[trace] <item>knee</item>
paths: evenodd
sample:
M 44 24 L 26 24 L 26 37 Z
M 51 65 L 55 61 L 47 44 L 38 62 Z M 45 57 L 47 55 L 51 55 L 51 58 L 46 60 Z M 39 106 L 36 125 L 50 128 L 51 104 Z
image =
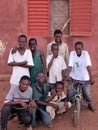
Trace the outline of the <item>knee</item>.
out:
M 3 110 L 10 110 L 10 105 L 4 105 L 2 109 Z
M 43 121 L 46 126 L 50 125 L 52 122 L 51 123 L 51 118 L 49 114 L 50 113 L 47 113 L 45 118 L 43 118 Z
M 4 105 L 1 111 L 1 113 L 5 113 L 5 114 L 9 112 L 10 110 L 11 112 L 11 106 L 9 105 Z
M 29 123 L 30 125 L 31 120 L 31 116 L 27 115 L 29 116 L 25 116 L 23 120 L 24 123 L 28 125 Z

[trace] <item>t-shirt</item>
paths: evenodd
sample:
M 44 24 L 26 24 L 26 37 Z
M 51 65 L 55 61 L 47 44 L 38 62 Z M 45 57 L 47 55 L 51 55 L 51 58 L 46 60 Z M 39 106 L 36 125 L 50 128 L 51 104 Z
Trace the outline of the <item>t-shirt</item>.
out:
M 41 90 L 39 85 L 37 81 L 33 86 L 33 100 L 34 100 L 38 101 L 36 100 L 45 101 L 45 99 L 46 99 L 51 88 L 50 84 L 46 83 L 43 83 L 43 90 Z
M 27 103 L 28 102 L 32 100 L 32 88 L 30 87 L 28 87 L 26 91 L 22 92 L 20 91 L 19 86 L 14 87 L 12 90 L 11 88 L 7 95 L 4 102 L 7 103 L 5 102 L 11 101 L 15 101 L 22 100 L 22 101 Z
M 87 51 L 82 51 L 82 53 L 80 57 L 77 56 L 76 51 L 72 51 L 70 54 L 69 62 L 69 66 L 73 68 L 72 69 L 70 73 L 70 77 L 72 77 L 72 78 L 77 80 L 88 81 L 89 79 L 89 74 L 87 68 L 87 66 L 91 66 L 91 62 L 90 57 Z
M 61 95 L 60 96 L 56 95 L 51 101 L 51 102 L 55 102 L 58 103 L 62 101 L 62 100 L 66 98 L 66 96 L 64 92 L 62 91 Z M 51 96 L 51 92 L 49 92 L 48 96 Z
M 68 65 L 69 59 L 69 51 L 68 47 L 66 43 L 62 42 L 60 46 L 59 44 L 59 55 L 63 57 L 67 65 Z M 54 41 L 50 43 L 47 45 L 47 56 L 52 54 L 51 49 L 52 44 L 56 42 Z
M 58 55 L 58 57 L 54 59 L 51 67 L 49 70 L 49 83 L 56 83 L 56 81 L 61 81 L 62 79 L 62 70 L 65 70 L 67 67 L 65 62 L 63 58 L 61 58 L 63 57 Z M 46 62 L 47 66 L 48 69 L 48 65 L 53 56 L 54 55 L 48 55 Z
M 8 63 L 10 63 L 14 61 L 19 62 L 27 61 L 28 63 L 26 64 L 30 65 L 34 66 L 34 65 L 31 52 L 30 50 L 26 49 L 25 53 L 22 55 L 17 51 L 15 51 L 17 52 L 13 54 L 11 53 L 12 49 L 10 52 L 8 60 Z M 29 68 L 22 67 L 18 66 L 13 66 L 13 70 L 10 81 L 11 84 L 19 85 L 20 78 L 25 75 L 29 76 Z

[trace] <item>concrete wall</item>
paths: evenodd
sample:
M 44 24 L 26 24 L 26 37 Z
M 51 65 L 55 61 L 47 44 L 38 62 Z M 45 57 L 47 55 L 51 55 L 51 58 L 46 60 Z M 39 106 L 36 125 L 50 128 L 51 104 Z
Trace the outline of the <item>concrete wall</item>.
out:
M 9 79 L 9 75 L 11 74 L 12 68 L 7 65 L 7 61 L 10 48 L 16 45 L 17 45 L 17 38 L 21 33 L 27 34 L 27 0 L 2 0 L 2 2 L 0 2 L 0 41 L 1 39 L 0 44 L 3 51 L 1 52 L 0 53 L 0 80 Z M 94 0 L 92 4 L 92 35 L 88 37 L 79 37 L 63 36 L 63 40 L 68 44 L 70 50 L 72 50 L 76 41 L 80 40 L 84 42 L 84 48 L 89 51 L 93 65 L 92 69 L 93 69 L 95 75 L 97 76 L 98 64 L 98 52 L 97 54 L 98 48 L 98 43 L 97 45 L 98 39 L 98 10 L 97 6 L 98 4 L 98 0 Z M 38 48 L 44 51 L 45 55 L 46 53 L 46 49 L 48 42 L 52 41 L 53 37 L 52 36 L 46 37 L 34 36 L 36 37 L 38 41 Z

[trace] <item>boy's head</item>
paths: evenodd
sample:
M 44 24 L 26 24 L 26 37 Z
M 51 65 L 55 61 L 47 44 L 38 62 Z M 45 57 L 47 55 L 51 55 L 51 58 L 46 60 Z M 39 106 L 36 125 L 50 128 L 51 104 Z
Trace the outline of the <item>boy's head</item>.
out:
M 59 46 L 55 43 L 53 43 L 51 47 L 51 50 L 55 58 L 56 56 L 57 58 L 59 50 Z
M 18 37 L 18 42 L 19 48 L 22 48 L 20 49 L 25 48 L 27 41 L 27 36 L 23 34 Z
M 41 84 L 45 82 L 46 78 L 45 79 L 45 74 L 42 72 L 38 72 L 36 78 L 37 82 Z
M 62 92 L 64 89 L 64 83 L 61 81 L 57 81 L 55 84 L 55 91 L 58 92 Z
M 29 39 L 29 47 L 31 51 L 32 51 L 36 50 L 37 42 L 38 41 L 34 38 L 30 38 L 32 39 Z
M 62 31 L 58 29 L 54 31 L 54 38 L 56 43 L 61 43 L 62 39 Z
M 75 49 L 77 56 L 81 56 L 83 48 L 83 43 L 80 41 L 79 41 L 75 43 Z
M 30 85 L 30 78 L 27 76 L 22 76 L 19 83 L 19 87 L 21 92 L 23 92 L 27 90 Z

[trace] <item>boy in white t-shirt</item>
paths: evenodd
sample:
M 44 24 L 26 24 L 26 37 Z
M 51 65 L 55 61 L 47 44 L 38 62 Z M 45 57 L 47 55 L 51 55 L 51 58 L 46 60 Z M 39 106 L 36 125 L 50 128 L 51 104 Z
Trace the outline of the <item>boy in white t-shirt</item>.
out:
M 53 85 L 58 81 L 63 81 L 65 76 L 65 70 L 67 67 L 65 62 L 63 58 L 61 58 L 63 57 L 58 54 L 59 50 L 59 46 L 55 43 L 53 45 L 52 43 L 51 50 L 53 54 L 47 56 L 47 60 L 46 61 L 47 67 L 49 71 L 49 81 L 48 82 Z
M 25 76 L 21 77 L 19 84 L 19 86 L 15 87 L 9 91 L 5 99 L 3 107 L 1 111 L 1 130 L 7 130 L 7 124 L 8 120 L 11 115 L 16 114 L 18 115 L 20 121 L 25 124 L 27 128 L 26 130 L 32 130 L 32 126 L 36 125 L 35 124 L 35 119 L 36 107 L 37 107 L 35 102 L 36 101 L 32 100 L 32 96 L 33 92 L 31 87 L 30 86 L 30 79 L 29 77 L 24 75 Z
M 13 69 L 13 70 L 10 81 L 11 87 L 12 89 L 14 86 L 18 86 L 19 84 L 20 78 L 24 75 L 30 76 L 29 75 L 29 68 L 35 65 L 33 63 L 31 51 L 28 49 L 26 49 L 27 37 L 24 35 L 20 35 L 18 38 L 18 47 L 11 49 L 8 60 L 8 65 L 14 68 Z
M 93 84 L 94 84 L 95 80 L 94 82 L 93 76 L 91 70 L 91 62 L 90 57 L 88 53 L 88 52 L 83 50 L 83 43 L 79 41 L 80 42 L 76 42 L 75 45 L 75 50 L 70 53 L 69 63 L 68 74 L 67 80 L 69 81 L 68 84 L 68 95 L 69 101 L 73 101 L 73 99 L 75 92 L 73 88 L 73 80 L 79 80 L 81 82 L 82 86 L 82 91 L 83 97 L 86 101 L 88 103 L 88 107 L 91 111 L 95 111 L 94 110 L 92 106 L 92 100 L 90 90 L 90 84 Z M 89 82 L 90 80 L 90 83 Z

